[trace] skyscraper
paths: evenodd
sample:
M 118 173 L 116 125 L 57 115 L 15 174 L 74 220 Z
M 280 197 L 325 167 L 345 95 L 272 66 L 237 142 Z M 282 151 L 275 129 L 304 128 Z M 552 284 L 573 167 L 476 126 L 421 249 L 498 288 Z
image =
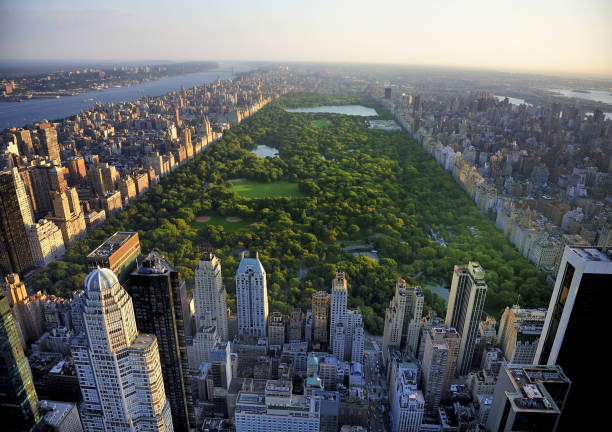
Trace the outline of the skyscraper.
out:
M 348 290 L 346 278 L 344 273 L 337 273 L 335 278 L 332 282 L 331 301 L 330 338 L 330 345 L 333 353 L 340 361 L 344 361 L 346 329 L 347 325 L 347 312 Z M 342 341 L 339 340 L 341 337 Z
M 258 252 L 255 258 L 245 258 L 243 252 L 241 261 L 237 271 L 235 280 L 236 284 L 236 298 L 237 308 L 238 330 L 239 334 L 249 334 L 256 337 L 265 337 L 268 317 L 268 304 L 266 278 L 266 273 L 259 259 Z
M 447 309 L 445 322 L 446 326 L 455 328 L 461 336 L 461 344 L 459 350 L 459 356 L 457 364 L 457 373 L 462 376 L 468 373 L 471 365 L 476 343 L 478 328 L 482 315 L 486 294 L 487 286 L 484 279 L 485 273 L 477 262 L 469 262 L 468 266 L 455 266 Z
M 572 385 L 559 366 L 541 366 L 510 364 L 500 370 L 494 392 L 493 403 L 490 409 L 486 425 L 486 430 L 497 431 L 554 432 L 559 424 L 559 419 L 564 409 L 565 402 Z M 597 418 L 597 414 L 584 412 L 582 416 L 573 418 L 579 424 L 583 424 L 588 416 Z M 575 430 L 574 426 L 565 425 Z
M 49 218 L 52 221 L 60 228 L 65 244 L 68 245 L 73 241 L 82 239 L 86 234 L 86 228 L 84 214 L 80 204 L 78 193 L 76 188 L 68 188 L 63 192 L 56 191 L 53 195 L 53 212 L 54 216 Z
M 455 329 L 449 328 L 436 327 L 431 329 L 424 337 L 426 338 L 423 359 L 423 392 L 425 396 L 427 410 L 429 414 L 436 414 L 441 400 L 447 396 L 448 391 L 451 379 L 455 372 L 461 338 Z
M 83 397 L 82 421 L 86 431 L 173 431 L 170 408 L 165 393 L 156 336 L 137 332 L 132 300 L 121 286 L 116 276 L 109 268 L 95 268 L 85 279 L 85 289 L 81 299 L 84 333 L 74 338 L 71 349 Z
M 409 350 L 415 355 L 418 353 L 419 336 L 422 325 L 422 313 L 424 298 L 420 287 L 408 287 L 405 280 L 399 279 L 396 284 L 396 288 L 395 295 L 391 301 L 386 311 L 383 338 L 383 356 L 385 360 L 390 346 L 396 349 Z
M 327 343 L 329 339 L 328 334 L 329 320 L 331 300 L 331 296 L 327 293 L 322 291 L 318 291 L 312 295 L 313 334 L 313 342 Z
M 140 246 L 138 232 L 116 232 L 89 254 L 86 259 L 89 271 L 100 267 L 108 268 L 112 270 L 122 284 L 126 281 L 135 265 L 136 260 L 140 253 Z
M 222 281 L 221 262 L 214 254 L 211 248 L 203 248 L 201 257 L 197 267 L 194 272 L 194 278 L 195 286 L 193 294 L 195 311 L 196 331 L 199 331 L 205 324 L 206 313 L 210 311 L 211 317 L 215 322 L 219 337 L 224 341 L 228 341 L 228 326 L 226 296 L 225 288 Z
M 58 142 L 57 132 L 53 126 L 47 123 L 41 126 L 41 129 L 39 129 L 39 136 L 42 148 L 43 154 L 47 156 L 51 159 L 55 159 L 60 160 L 60 152 Z
M 34 387 L 31 373 L 18 336 L 15 324 L 10 308 L 8 298 L 0 293 L 0 415 L 2 419 L 2 428 L 8 428 L 5 430 L 30 430 L 40 421 L 39 402 Z
M 19 199 L 13 171 L 0 172 L 0 270 L 3 274 L 18 273 L 22 275 L 33 267 L 33 261 L 25 230 L 24 220 Z
M 601 380 L 602 368 L 592 362 L 585 363 L 585 356 L 576 350 L 587 349 L 596 349 L 601 343 L 601 330 L 607 328 L 609 321 L 609 310 L 612 300 L 612 249 L 608 247 L 586 247 L 566 246 L 560 265 L 541 336 L 533 364 L 548 365 L 559 365 L 572 383 L 572 388 L 562 415 L 559 430 L 569 430 L 570 419 L 583 418 L 582 426 L 596 426 L 597 418 L 583 414 L 586 412 L 603 413 L 608 409 L 606 398 L 583 397 L 591 391 L 593 385 Z
M 546 309 L 521 309 L 517 304 L 511 308 L 506 308 L 501 318 L 498 339 L 499 344 L 507 361 L 517 364 L 528 364 L 532 363 L 534 358 L 541 334 L 546 315 Z
M 184 294 L 185 288 L 185 282 L 179 279 L 179 274 L 157 251 L 152 251 L 137 267 L 130 275 L 127 285 L 132 299 L 137 328 L 143 332 L 154 334 L 157 338 L 165 391 L 171 409 L 174 428 L 177 431 L 189 431 L 190 425 L 195 425 L 195 418 L 189 378 L 189 370 L 182 311 L 181 298 Z

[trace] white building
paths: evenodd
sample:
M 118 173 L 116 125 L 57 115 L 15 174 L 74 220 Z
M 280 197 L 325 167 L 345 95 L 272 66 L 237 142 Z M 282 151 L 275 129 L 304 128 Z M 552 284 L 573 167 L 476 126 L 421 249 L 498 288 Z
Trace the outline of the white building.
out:
M 397 375 L 391 384 L 390 393 L 391 408 L 396 432 L 419 432 L 424 414 L 425 406 L 424 398 L 422 393 L 417 387 L 418 369 L 414 363 L 402 363 L 398 365 Z
M 236 298 L 237 308 L 238 334 L 249 334 L 256 337 L 265 337 L 267 333 L 268 309 L 268 303 L 266 279 L 266 273 L 261 263 L 257 253 L 256 258 L 245 258 L 243 253 L 241 261 L 237 271 L 235 280 L 236 284 Z
M 85 291 L 81 298 L 84 333 L 73 339 L 72 354 L 83 397 L 82 421 L 85 431 L 173 431 L 170 409 L 165 393 L 156 336 L 148 334 L 139 334 L 136 326 L 131 298 L 121 286 L 115 274 L 108 268 L 96 268 L 85 279 Z
M 333 354 L 340 361 L 349 361 L 349 360 L 361 362 L 363 358 L 363 350 L 364 342 L 362 317 L 360 313 L 347 309 L 348 295 L 348 290 L 346 278 L 344 273 L 337 273 L 335 278 L 332 283 L 331 304 L 330 331 L 330 346 Z
M 65 252 L 65 247 L 63 237 L 60 229 L 52 222 L 42 218 L 38 223 L 26 226 L 26 233 L 35 266 L 40 267 L 45 266 L 54 260 L 60 258 Z
M 198 266 L 194 272 L 194 277 L 195 287 L 193 292 L 195 311 L 196 331 L 199 331 L 204 325 L 205 316 L 207 311 L 210 311 L 212 318 L 216 321 L 217 331 L 221 339 L 225 341 L 228 340 L 228 326 L 226 296 L 226 292 L 222 280 L 221 264 L 219 259 L 211 252 L 205 252 L 200 259 Z
M 77 408 L 76 404 L 64 402 L 45 400 L 40 400 L 40 408 L 45 411 L 44 418 L 45 423 L 53 432 L 83 432 L 83 428 Z
M 292 394 L 292 386 L 290 381 L 276 380 L 267 380 L 265 394 L 245 391 L 240 392 L 236 401 L 235 416 L 236 432 L 320 432 L 320 401 L 314 397 Z

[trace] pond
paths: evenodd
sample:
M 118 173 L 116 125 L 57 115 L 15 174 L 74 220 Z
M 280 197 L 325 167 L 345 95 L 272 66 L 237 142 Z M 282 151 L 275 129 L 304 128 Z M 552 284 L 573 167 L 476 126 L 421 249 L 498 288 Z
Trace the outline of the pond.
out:
M 330 113 L 350 115 L 361 116 L 378 116 L 378 113 L 374 109 L 360 105 L 343 105 L 339 106 L 324 106 L 305 108 L 299 108 L 285 109 L 285 111 L 292 113 Z
M 261 158 L 271 157 L 275 157 L 279 155 L 278 149 L 264 145 L 259 145 L 251 152 Z

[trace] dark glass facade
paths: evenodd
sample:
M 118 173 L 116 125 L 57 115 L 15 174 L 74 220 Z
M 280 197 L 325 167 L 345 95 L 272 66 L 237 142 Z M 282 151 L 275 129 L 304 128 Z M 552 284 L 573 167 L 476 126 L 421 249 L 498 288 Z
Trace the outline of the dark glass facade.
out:
M 152 252 L 137 267 L 130 275 L 126 284 L 128 291 L 132 298 L 137 328 L 140 332 L 153 334 L 157 337 L 162 371 L 166 396 L 170 404 L 175 431 L 188 431 L 190 427 L 195 427 L 195 416 L 189 380 L 189 375 L 181 300 L 185 287 L 184 281 L 179 279 L 179 273 L 172 268 L 158 253 Z
M 33 262 L 20 209 L 13 177 L 13 173 L 3 171 L 0 175 L 0 271 L 4 274 L 17 273 L 23 276 L 24 273 L 33 268 Z

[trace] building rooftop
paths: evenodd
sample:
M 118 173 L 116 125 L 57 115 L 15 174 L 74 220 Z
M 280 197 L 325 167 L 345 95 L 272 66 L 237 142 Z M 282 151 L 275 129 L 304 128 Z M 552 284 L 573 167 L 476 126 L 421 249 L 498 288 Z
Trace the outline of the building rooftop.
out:
M 136 232 L 117 232 L 109 238 L 88 255 L 86 259 L 106 258 L 113 254 L 116 251 L 131 238 L 139 234 Z
M 612 248 L 600 247 L 588 247 L 572 246 L 568 246 L 570 250 L 580 257 L 586 261 L 591 261 L 612 262 Z

